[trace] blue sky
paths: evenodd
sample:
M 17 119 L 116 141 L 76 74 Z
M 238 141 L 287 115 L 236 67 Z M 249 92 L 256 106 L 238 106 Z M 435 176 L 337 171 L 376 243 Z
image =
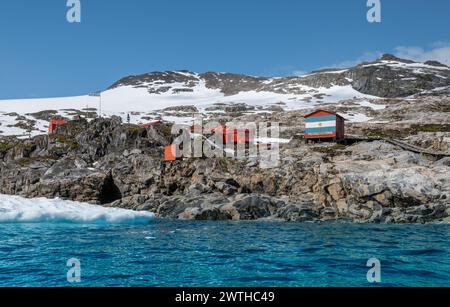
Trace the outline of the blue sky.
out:
M 104 88 L 123 76 L 161 70 L 187 69 L 198 72 L 220 71 L 269 76 L 283 76 L 330 66 L 350 65 L 362 60 L 371 59 L 384 52 L 394 53 L 419 60 L 431 58 L 450 62 L 450 0 L 382 0 L 382 23 L 372 25 L 366 21 L 366 0 L 102 0 L 82 0 L 82 21 L 79 25 L 66 22 L 66 0 L 0 0 L 0 99 L 81 95 Z

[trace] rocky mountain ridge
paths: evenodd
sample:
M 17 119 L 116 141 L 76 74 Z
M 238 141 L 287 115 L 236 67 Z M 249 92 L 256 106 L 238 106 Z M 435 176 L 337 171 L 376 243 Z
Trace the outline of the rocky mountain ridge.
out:
M 428 61 L 424 63 L 418 63 L 386 54 L 376 61 L 363 63 L 351 68 L 341 69 L 325 69 L 302 76 L 282 77 L 278 78 L 246 76 L 237 74 L 209 72 L 200 74 L 189 71 L 178 71 L 154 72 L 137 76 L 129 76 L 114 83 L 109 89 L 113 89 L 123 86 L 129 86 L 146 89 L 152 94 L 192 92 L 194 87 L 201 83 L 210 89 L 218 89 L 226 95 L 234 95 L 240 92 L 254 91 L 259 92 L 272 92 L 282 94 L 300 94 L 305 92 L 304 86 L 315 88 L 351 85 L 353 89 L 364 94 L 385 98 L 392 98 L 405 97 L 436 89 L 448 88 L 450 84 L 450 68 L 436 61 Z

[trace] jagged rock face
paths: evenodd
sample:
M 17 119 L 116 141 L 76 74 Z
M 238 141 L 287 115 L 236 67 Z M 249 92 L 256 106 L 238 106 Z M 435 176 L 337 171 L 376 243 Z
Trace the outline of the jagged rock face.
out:
M 138 88 L 147 88 L 149 91 L 149 93 L 156 94 L 160 94 L 168 92 L 170 90 L 174 90 L 174 93 L 183 89 L 186 91 L 193 91 L 190 89 L 198 83 L 199 79 L 195 74 L 188 71 L 181 71 L 175 72 L 169 71 L 167 72 L 154 72 L 137 76 L 129 76 L 122 79 L 113 84 L 110 89 L 116 88 L 122 86 L 132 86 Z M 173 84 L 175 83 L 184 84 L 184 87 L 176 88 L 168 87 L 164 84 Z
M 418 70 L 411 68 L 397 67 L 397 62 L 386 62 L 386 65 L 378 65 L 372 66 L 361 65 L 350 70 L 347 74 L 348 78 L 353 79 L 352 86 L 353 88 L 363 93 L 386 98 L 405 97 L 420 93 L 425 91 L 448 86 L 450 85 L 449 76 L 450 78 L 450 70 L 445 69 L 436 71 L 432 66 Z M 373 65 L 375 64 L 366 64 Z
M 110 89 L 122 86 L 131 86 L 139 88 L 147 88 L 150 93 L 155 94 L 168 93 L 192 92 L 194 87 L 204 83 L 206 88 L 219 90 L 226 95 L 234 95 L 240 92 L 261 91 L 283 94 L 303 94 L 305 90 L 304 86 L 315 88 L 329 88 L 333 86 L 343 86 L 350 85 L 356 90 L 362 93 L 384 98 L 405 97 L 436 89 L 441 91 L 450 86 L 450 68 L 436 61 L 429 61 L 425 63 L 416 63 L 412 61 L 400 59 L 391 55 L 385 55 L 375 62 L 361 64 L 351 68 L 339 70 L 329 69 L 314 72 L 305 76 L 276 78 L 246 76 L 237 74 L 208 72 L 203 74 L 198 74 L 187 71 L 181 71 L 155 72 L 143 75 L 126 77 L 113 84 Z
M 126 163 L 132 165 L 133 161 L 131 157 L 138 154 L 160 159 L 163 145 L 168 143 L 167 127 L 163 125 L 156 127 L 143 128 L 138 126 L 123 125 L 119 117 L 109 119 L 98 119 L 89 124 L 85 122 L 73 122 L 58 129 L 58 134 L 47 136 L 40 136 L 30 140 L 20 141 L 14 140 L 9 147 L 2 155 L 0 183 L 0 193 L 21 195 L 29 197 L 43 196 L 51 198 L 55 197 L 104 204 L 122 198 L 122 191 L 118 188 L 112 172 Z M 149 165 L 136 165 L 136 173 L 144 171 Z M 121 160 L 114 169 L 111 165 L 111 157 Z
M 241 75 L 228 73 L 219 73 L 209 72 L 201 75 L 200 74 L 200 78 L 204 80 L 207 88 L 214 89 L 219 89 L 226 95 L 232 95 L 236 94 L 240 92 L 253 91 L 259 91 L 263 90 L 262 86 L 269 78 L 258 77 L 254 77 Z
M 163 161 L 163 146 L 169 142 L 164 125 L 147 128 L 122 124 L 118 118 L 111 118 L 70 124 L 56 135 L 40 137 L 24 141 L 18 141 L 5 149 L 0 166 L 0 193 L 20 195 L 28 197 L 54 197 L 137 210 L 150 210 L 160 217 L 200 220 L 234 220 L 279 219 L 290 221 L 306 221 L 346 219 L 359 222 L 420 223 L 443 220 L 450 215 L 450 168 L 447 160 L 435 161 L 419 155 L 404 151 L 383 141 L 363 142 L 340 149 L 326 144 L 307 146 L 296 142 L 282 148 L 280 166 L 273 169 L 262 169 L 253 161 L 236 161 L 229 159 L 191 159 L 168 162 Z

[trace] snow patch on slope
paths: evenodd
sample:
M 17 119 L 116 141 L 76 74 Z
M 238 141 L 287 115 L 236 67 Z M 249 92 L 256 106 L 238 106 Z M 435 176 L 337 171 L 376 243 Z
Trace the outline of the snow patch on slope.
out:
M 333 86 L 329 88 L 313 88 L 298 84 L 299 94 L 284 94 L 266 91 L 243 91 L 233 95 L 227 96 L 218 89 L 212 89 L 207 87 L 204 80 L 198 79 L 193 86 L 188 87 L 183 83 L 165 83 L 161 85 L 172 89 L 161 93 L 149 93 L 148 89 L 144 84 L 137 86 L 120 86 L 103 92 L 101 100 L 101 113 L 103 117 L 118 116 L 126 123 L 128 113 L 132 124 L 142 124 L 154 119 L 161 119 L 173 122 L 188 122 L 186 117 L 176 117 L 162 112 L 165 108 L 180 106 L 196 106 L 200 113 L 211 114 L 215 111 L 207 111 L 208 107 L 218 104 L 245 104 L 250 106 L 266 108 L 282 103 L 284 109 L 288 111 L 312 108 L 325 104 L 333 104 L 345 99 L 351 99 L 356 97 L 366 99 L 377 98 L 372 96 L 362 94 L 349 86 Z M 48 122 L 34 118 L 31 114 L 43 111 L 54 110 L 56 114 L 70 119 L 78 112 L 100 112 L 100 98 L 88 96 L 41 99 L 7 100 L 0 100 L 0 135 L 28 137 L 46 133 L 48 128 Z M 34 122 L 34 130 L 30 132 L 24 129 L 23 125 L 16 125 L 22 121 Z M 177 92 L 177 88 L 182 90 Z M 276 81 L 275 77 L 272 81 Z

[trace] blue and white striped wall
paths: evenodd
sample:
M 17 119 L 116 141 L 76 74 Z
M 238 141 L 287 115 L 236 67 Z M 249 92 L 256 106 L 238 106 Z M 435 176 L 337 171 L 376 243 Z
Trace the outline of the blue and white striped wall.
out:
M 305 119 L 306 130 L 305 131 L 306 135 L 322 135 L 325 137 L 328 135 L 335 136 L 337 131 L 337 118 L 333 114 L 328 116 L 313 116 Z

